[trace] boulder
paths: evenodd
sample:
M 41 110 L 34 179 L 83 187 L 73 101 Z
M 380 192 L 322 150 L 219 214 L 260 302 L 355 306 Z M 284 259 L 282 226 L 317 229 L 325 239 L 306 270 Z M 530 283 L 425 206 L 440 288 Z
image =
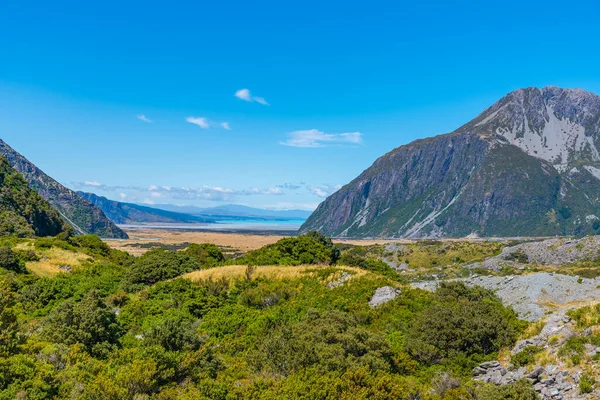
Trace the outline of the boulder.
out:
M 392 300 L 398 296 L 401 292 L 401 290 L 397 288 L 394 288 L 390 286 L 385 286 L 377 289 L 368 304 L 373 308 L 375 308 Z

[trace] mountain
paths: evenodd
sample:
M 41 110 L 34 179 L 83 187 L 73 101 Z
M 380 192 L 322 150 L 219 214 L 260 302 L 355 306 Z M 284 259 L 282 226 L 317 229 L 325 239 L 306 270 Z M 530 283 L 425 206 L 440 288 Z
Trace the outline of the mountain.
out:
M 272 210 L 255 208 L 241 205 L 230 204 L 207 208 L 202 208 L 191 206 L 179 206 L 163 204 L 164 205 L 154 205 L 151 207 L 194 215 L 204 216 L 225 217 L 243 217 L 269 219 L 306 219 L 311 213 L 310 211 L 300 210 Z
M 80 192 L 76 192 L 81 196 L 100 208 L 111 221 L 118 224 L 153 223 L 196 223 L 215 222 L 212 219 L 180 213 L 163 210 L 135 204 L 115 201 L 110 200 L 105 197 L 99 196 L 92 193 Z
M 56 210 L 52 208 L 50 204 L 32 189 L 22 175 L 13 169 L 6 158 L 0 156 L 0 235 L 14 235 L 20 237 L 45 236 L 54 236 L 64 231 L 67 227 Z
M 61 217 L 73 227 L 78 234 L 92 233 L 107 238 L 127 238 L 127 234 L 110 221 L 99 208 L 47 175 L 28 160 L 9 146 L 4 141 L 0 140 L 0 154 L 7 158 L 12 167 L 21 174 L 33 189 L 44 198 L 60 213 Z
M 451 133 L 416 141 L 393 150 L 379 159 L 355 179 L 325 200 L 301 227 L 301 231 L 318 230 L 332 236 L 351 237 L 460 237 L 472 234 L 483 236 L 514 236 L 583 235 L 600 233 L 600 96 L 581 90 L 547 87 L 519 89 L 508 94 L 473 120 Z

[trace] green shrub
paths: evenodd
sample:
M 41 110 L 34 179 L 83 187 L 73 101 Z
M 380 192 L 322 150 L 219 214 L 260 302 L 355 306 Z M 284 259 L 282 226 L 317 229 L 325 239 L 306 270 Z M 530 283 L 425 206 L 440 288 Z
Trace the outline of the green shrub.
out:
M 501 300 L 489 290 L 478 287 L 470 288 L 459 282 L 441 283 L 436 293 L 436 301 L 422 312 L 416 319 L 407 334 L 406 343 L 407 351 L 420 361 L 429 364 L 439 363 L 446 359 L 484 355 L 490 355 L 496 352 L 501 348 L 512 345 L 523 327 L 523 323 L 518 320 L 515 312 L 503 306 Z
M 136 260 L 126 272 L 124 277 L 123 284 L 124 288 L 128 291 L 135 291 L 152 284 L 179 276 L 185 273 L 199 269 L 201 267 L 186 254 L 160 249 L 156 249 L 147 252 Z
M 26 273 L 24 262 L 21 261 L 18 256 L 8 245 L 3 245 L 5 246 L 0 246 L 0 268 L 2 268 L 19 273 Z
M 220 248 L 213 244 L 206 243 L 202 244 L 192 244 L 186 249 L 182 252 L 197 262 L 200 266 L 205 267 L 214 267 L 219 264 L 223 262 L 225 258 Z
M 535 362 L 535 356 L 543 350 L 543 348 L 536 346 L 528 346 L 518 353 L 511 357 L 511 363 L 518 367 L 522 367 L 526 366 Z
M 579 383 L 579 390 L 581 394 L 585 394 L 590 393 L 592 392 L 595 384 L 595 379 L 593 376 L 586 374 L 588 373 L 583 373 L 580 378 Z
M 42 336 L 48 340 L 57 343 L 62 343 L 67 345 L 80 344 L 84 346 L 89 353 L 98 356 L 107 356 L 110 351 L 119 344 L 118 340 L 122 333 L 122 329 L 116 318 L 115 314 L 100 296 L 99 292 L 92 290 L 79 303 L 69 300 L 54 308 L 43 325 Z
M 96 255 L 100 255 L 106 257 L 110 256 L 111 249 L 101 238 L 96 235 L 89 234 L 87 235 L 75 236 L 71 238 L 72 243 L 77 245 L 85 249 L 90 253 Z
M 481 388 L 479 388 L 475 391 L 477 400 L 538 400 L 540 399 L 530 382 L 525 379 L 523 379 L 511 384 L 498 386 L 491 384 L 489 384 Z
M 253 265 L 288 265 L 292 266 L 304 264 L 333 264 L 337 259 L 338 253 L 334 247 L 324 243 L 323 240 L 315 235 L 304 235 L 296 237 L 284 238 L 273 244 L 264 247 L 260 249 L 249 252 L 242 257 L 235 260 L 235 263 Z
M 527 254 L 521 249 L 517 249 L 511 253 L 506 256 L 505 259 L 509 261 L 514 261 L 520 263 L 529 263 L 529 258 Z

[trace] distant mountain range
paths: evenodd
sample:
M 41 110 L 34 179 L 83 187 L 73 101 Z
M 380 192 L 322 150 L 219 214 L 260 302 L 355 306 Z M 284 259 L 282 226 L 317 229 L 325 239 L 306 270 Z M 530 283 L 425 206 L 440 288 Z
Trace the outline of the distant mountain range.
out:
M 52 205 L 59 213 L 64 220 L 74 228 L 77 233 L 81 234 L 92 233 L 107 238 L 127 238 L 127 234 L 110 221 L 99 208 L 69 189 L 59 183 L 45 173 L 3 141 L 0 139 L 0 155 L 5 156 L 11 166 L 22 175 L 32 188 Z
M 451 133 L 416 141 L 393 150 L 379 159 L 355 179 L 325 200 L 302 226 L 301 231 L 318 230 L 328 235 L 343 237 L 458 237 L 474 234 L 481 236 L 532 236 L 600 234 L 600 96 L 581 90 L 546 87 L 521 89 L 507 95 L 470 122 Z
M 199 223 L 214 222 L 214 219 L 197 216 L 154 208 L 137 204 L 113 201 L 101 196 L 92 193 L 80 192 L 78 194 L 100 208 L 110 220 L 117 224 L 154 223 Z
M 92 193 L 76 192 L 81 196 L 100 208 L 113 222 L 118 224 L 175 223 L 181 224 L 214 223 L 220 220 L 245 218 L 250 219 L 273 220 L 305 219 L 310 215 L 310 211 L 296 210 L 281 211 L 260 209 L 239 205 L 225 205 L 208 208 L 203 208 L 191 206 L 178 206 L 165 204 L 149 206 L 110 200 Z
M 162 204 L 160 205 L 152 205 L 153 208 L 157 208 L 165 210 L 200 216 L 225 217 L 237 217 L 260 218 L 273 220 L 280 219 L 284 220 L 291 219 L 306 219 L 311 215 L 311 211 L 299 210 L 272 210 L 255 208 L 242 205 L 230 204 L 207 208 L 203 208 L 191 206 L 181 206 Z

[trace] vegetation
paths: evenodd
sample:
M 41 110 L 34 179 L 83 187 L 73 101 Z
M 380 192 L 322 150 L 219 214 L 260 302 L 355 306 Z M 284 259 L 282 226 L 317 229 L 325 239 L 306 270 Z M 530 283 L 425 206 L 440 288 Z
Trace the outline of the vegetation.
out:
M 470 382 L 470 371 L 478 362 L 494 359 L 501 348 L 511 346 L 525 325 L 489 291 L 456 283 L 443 285 L 434 293 L 403 286 L 401 296 L 375 309 L 367 304 L 377 288 L 387 285 L 401 286 L 392 269 L 358 248 L 339 248 L 317 233 L 282 240 L 234 260 L 225 260 L 219 249 L 211 245 L 192 245 L 181 251 L 156 249 L 136 258 L 110 248 L 95 236 L 64 237 L 9 241 L 0 251 L 0 399 L 28 398 L 85 399 L 372 399 L 535 399 L 535 394 L 527 382 L 499 387 Z M 50 257 L 61 252 L 81 256 L 79 267 L 42 277 L 26 270 L 43 254 Z M 353 277 L 334 288 L 327 284 L 340 278 L 342 269 Z M 212 273 L 237 268 L 241 272 L 230 275 Z M 289 269 L 289 275 L 263 272 Z
M 57 211 L 52 208 L 49 203 L 33 190 L 21 175 L 11 167 L 6 158 L 0 156 L 0 236 L 9 235 L 20 237 L 26 237 L 56 235 L 66 229 L 64 224 Z
M 309 232 L 308 234 L 296 237 L 284 238 L 273 244 L 251 252 L 235 260 L 236 264 L 259 265 L 290 265 L 292 266 L 306 264 L 335 264 L 339 256 L 339 250 L 332 244 L 331 240 L 316 232 Z
M 206 243 L 202 244 L 191 244 L 185 249 L 184 253 L 195 261 L 203 267 L 214 267 L 222 263 L 225 259 L 224 255 L 220 248 L 213 244 Z

